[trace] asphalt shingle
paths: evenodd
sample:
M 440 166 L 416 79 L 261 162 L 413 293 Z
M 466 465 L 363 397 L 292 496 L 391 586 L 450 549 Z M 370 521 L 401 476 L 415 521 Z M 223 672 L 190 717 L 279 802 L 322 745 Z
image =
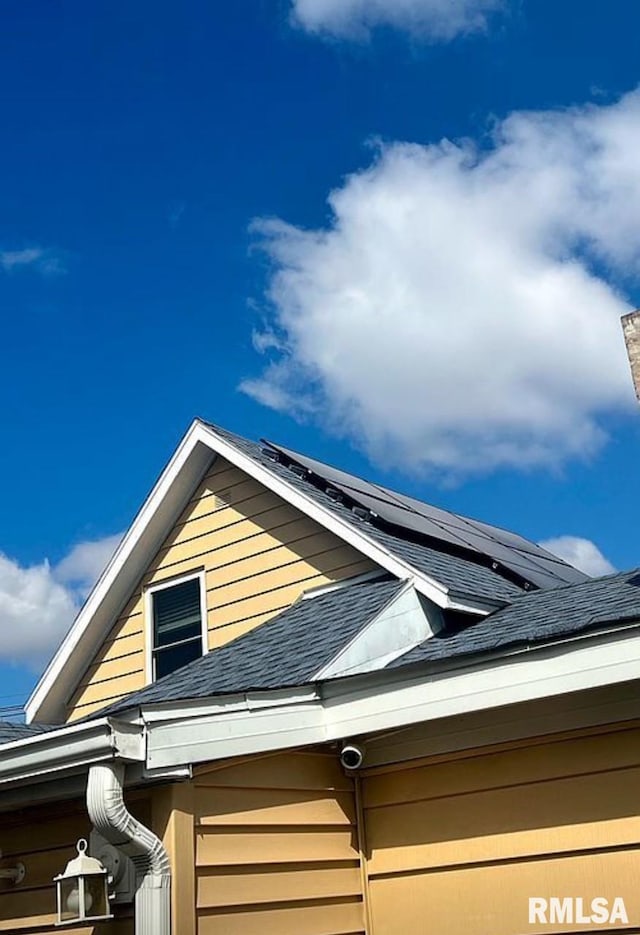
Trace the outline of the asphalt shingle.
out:
M 542 590 L 527 592 L 493 569 L 466 557 L 439 550 L 358 518 L 352 510 L 269 455 L 261 446 L 211 424 L 211 430 L 272 473 L 413 567 L 458 593 L 485 598 L 507 605 L 461 630 L 446 629 L 390 664 L 390 668 L 426 662 L 441 663 L 463 656 L 479 655 L 521 644 L 540 642 L 594 626 L 606 620 L 640 617 L 640 573 L 630 573 Z M 263 690 L 305 685 L 331 659 L 398 593 L 404 583 L 387 579 L 349 585 L 302 600 L 254 630 L 98 713 L 101 717 L 145 704 L 187 700 L 252 690 Z
M 437 662 L 502 650 L 523 645 L 539 643 L 604 626 L 611 623 L 640 619 L 640 569 L 550 590 L 530 592 L 518 598 L 510 605 L 457 632 L 443 631 L 394 661 L 389 668 L 409 665 L 413 663 Z
M 8 743 L 24 739 L 28 737 L 36 735 L 50 729 L 48 725 L 28 725 L 0 720 L 0 744 Z
M 256 689 L 271 689 L 305 684 L 351 640 L 404 586 L 395 579 L 354 584 L 301 600 L 259 627 L 167 676 L 148 687 L 99 712 L 99 717 L 144 704 L 193 699 Z

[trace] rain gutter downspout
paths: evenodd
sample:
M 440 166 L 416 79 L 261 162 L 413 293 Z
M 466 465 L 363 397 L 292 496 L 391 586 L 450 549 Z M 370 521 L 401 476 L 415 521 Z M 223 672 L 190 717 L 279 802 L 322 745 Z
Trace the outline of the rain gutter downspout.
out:
M 92 765 L 89 770 L 87 788 L 87 807 L 89 816 L 98 833 L 131 859 L 136 870 L 135 921 L 135 935 L 171 935 L 171 906 L 170 901 L 171 867 L 165 848 L 159 838 L 128 812 L 123 799 L 124 764 L 111 762 Z

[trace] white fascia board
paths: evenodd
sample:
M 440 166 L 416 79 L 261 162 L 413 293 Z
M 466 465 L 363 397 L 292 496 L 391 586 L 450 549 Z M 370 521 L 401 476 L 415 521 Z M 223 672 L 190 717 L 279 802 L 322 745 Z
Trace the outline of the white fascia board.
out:
M 327 738 L 322 704 L 320 698 L 292 705 L 282 705 L 251 710 L 247 705 L 243 710 L 233 711 L 225 715 L 209 714 L 148 724 L 147 768 L 153 770 L 181 764 L 191 764 L 251 753 L 260 753 L 324 742 Z
M 640 719 L 640 682 L 636 680 L 567 694 L 560 699 L 556 697 L 545 698 L 493 709 L 488 709 L 464 714 L 429 723 L 426 730 L 419 724 L 409 728 L 395 729 L 366 736 L 366 769 L 429 756 L 438 756 L 498 744 L 537 738 Z M 419 739 L 414 732 L 419 728 Z
M 137 716 L 137 723 L 156 724 L 206 716 L 220 717 L 238 712 L 249 712 L 266 708 L 278 708 L 317 701 L 320 697 L 318 689 L 312 685 L 288 689 L 282 689 L 246 692 L 178 702 L 158 702 L 144 705 Z
M 110 628 L 172 526 L 191 496 L 214 456 L 210 445 L 201 443 L 198 421 L 192 425 L 157 482 L 86 601 L 27 702 L 25 709 L 27 723 L 38 721 L 51 724 L 62 719 L 67 698 Z
M 146 744 L 143 730 L 103 718 L 99 720 L 37 734 L 0 746 L 0 788 L 19 782 L 49 780 L 94 763 L 116 758 L 128 762 L 144 762 L 146 754 Z
M 394 659 L 430 638 L 443 627 L 441 610 L 424 597 L 424 607 L 410 580 L 353 639 L 316 673 L 312 681 L 318 681 L 380 669 Z
M 572 638 L 549 645 L 521 650 L 469 668 L 432 674 L 385 686 L 375 682 L 354 692 L 337 682 L 326 686 L 324 701 L 328 736 L 332 738 L 366 733 L 544 698 L 636 679 L 640 673 L 640 636 L 636 627 L 598 636 Z
M 334 741 L 479 711 L 631 681 L 640 675 L 640 633 L 638 625 L 600 635 L 572 638 L 542 647 L 527 648 L 464 668 L 435 673 L 410 674 L 400 669 L 324 683 L 321 696 L 252 711 L 247 707 L 226 714 L 208 713 L 202 703 L 194 717 L 186 706 L 173 706 L 173 719 L 157 722 L 145 711 L 148 735 L 147 768 L 161 768 L 217 760 L 227 757 Z

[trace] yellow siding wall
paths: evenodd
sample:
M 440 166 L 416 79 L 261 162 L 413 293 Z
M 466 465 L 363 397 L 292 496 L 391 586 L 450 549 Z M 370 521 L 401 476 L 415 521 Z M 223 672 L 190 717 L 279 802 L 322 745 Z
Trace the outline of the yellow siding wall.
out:
M 364 780 L 366 848 L 374 935 L 403 935 L 419 931 L 466 935 L 508 935 L 602 930 L 603 926 L 528 924 L 528 897 L 583 897 L 588 904 L 593 897 L 624 898 L 632 932 L 640 929 L 640 893 L 637 883 L 640 864 L 640 730 L 635 728 L 605 735 L 533 745 L 527 748 L 458 759 L 454 761 L 376 770 Z
M 364 932 L 361 878 L 352 783 L 340 770 L 335 752 L 305 752 L 255 758 L 235 766 L 200 772 L 195 779 L 194 798 L 196 839 L 197 935 L 344 935 Z
M 369 560 L 224 460 L 218 458 L 155 558 L 139 588 L 121 615 L 68 705 L 68 720 L 75 720 L 145 685 L 144 662 L 143 587 L 199 569 L 206 569 L 209 640 L 210 648 L 222 645 L 262 623 L 294 602 L 304 590 L 370 571 L 375 567 Z
M 528 899 L 532 896 L 624 898 L 630 921 L 626 931 L 639 932 L 640 892 L 637 885 L 640 849 L 640 728 L 631 726 L 610 733 L 537 743 L 515 749 L 462 755 L 363 771 L 360 840 L 354 782 L 340 769 L 335 749 L 325 748 L 274 754 L 196 768 L 194 780 L 130 795 L 129 808 L 164 839 L 172 864 L 173 932 L 184 935 L 364 935 L 367 914 L 371 920 L 365 935 L 407 935 L 425 932 L 450 935 L 508 935 L 608 931 L 607 926 L 528 924 Z M 19 887 L 0 881 L 0 931 L 31 935 L 53 935 L 55 899 L 52 879 L 72 856 L 76 839 L 90 831 L 83 803 L 37 807 L 0 816 L 1 868 L 21 860 L 27 865 L 27 878 Z M 117 919 L 106 926 L 76 930 L 83 935 L 134 935 L 130 907 L 117 907 Z
M 195 820 L 194 811 L 195 787 L 193 782 L 180 783 L 156 788 L 153 794 L 153 830 L 162 840 L 167 852 L 172 870 L 171 892 L 172 932 L 176 935 L 196 935 L 195 856 Z
M 76 855 L 76 842 L 80 837 L 89 838 L 91 827 L 84 802 L 75 802 L 41 806 L 0 814 L 0 846 L 2 853 L 0 869 L 15 866 L 16 861 L 20 861 L 26 866 L 26 876 L 21 884 L 0 880 L 0 933 L 15 933 L 21 935 L 53 935 L 64 930 L 55 927 L 56 897 L 53 878 L 64 870 L 69 860 Z M 116 918 L 111 922 L 87 927 L 73 927 L 74 935 L 134 935 L 132 906 L 121 906 L 114 909 Z M 127 805 L 139 819 L 148 823 L 150 814 L 146 800 L 129 800 Z

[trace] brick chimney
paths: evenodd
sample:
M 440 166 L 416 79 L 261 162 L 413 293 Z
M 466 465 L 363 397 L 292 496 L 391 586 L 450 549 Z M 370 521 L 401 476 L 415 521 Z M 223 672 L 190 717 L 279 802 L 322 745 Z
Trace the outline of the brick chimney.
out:
M 640 310 L 637 310 L 622 317 L 621 321 L 632 375 L 636 396 L 640 401 Z

